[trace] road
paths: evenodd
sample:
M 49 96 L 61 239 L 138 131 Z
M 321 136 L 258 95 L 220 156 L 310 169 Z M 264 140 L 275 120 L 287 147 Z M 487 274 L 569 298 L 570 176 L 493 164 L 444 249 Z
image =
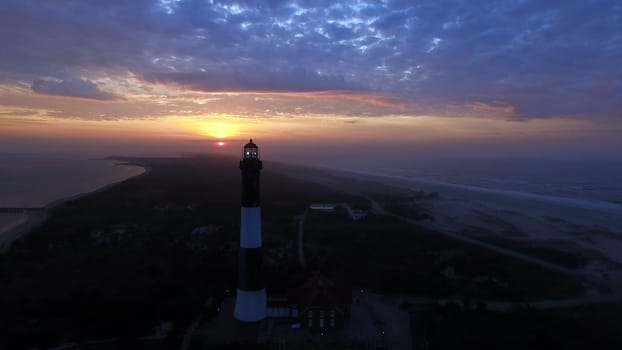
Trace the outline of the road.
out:
M 298 257 L 299 263 L 302 268 L 306 268 L 306 262 L 304 254 L 304 224 L 306 220 L 307 214 L 309 209 L 307 208 L 300 217 L 298 224 L 297 244 L 298 250 Z

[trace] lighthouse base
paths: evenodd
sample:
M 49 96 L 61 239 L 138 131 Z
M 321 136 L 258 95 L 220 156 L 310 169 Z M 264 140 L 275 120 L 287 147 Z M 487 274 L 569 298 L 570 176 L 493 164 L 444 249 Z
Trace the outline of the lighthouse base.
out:
M 234 317 L 238 320 L 244 322 L 255 322 L 263 320 L 266 316 L 267 300 L 265 288 L 257 291 L 246 291 L 238 289 L 234 309 Z

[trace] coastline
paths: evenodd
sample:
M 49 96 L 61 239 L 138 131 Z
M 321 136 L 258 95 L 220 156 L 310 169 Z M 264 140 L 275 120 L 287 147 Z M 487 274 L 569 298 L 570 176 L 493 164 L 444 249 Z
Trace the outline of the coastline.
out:
M 55 200 L 45 205 L 44 207 L 46 211 L 55 207 L 57 207 L 67 202 L 79 199 L 83 197 L 101 192 L 111 188 L 130 179 L 135 178 L 146 175 L 151 171 L 150 167 L 144 164 L 140 164 L 132 162 L 128 162 L 124 161 L 123 163 L 115 163 L 115 165 L 120 166 L 128 166 L 140 168 L 144 170 L 137 174 L 128 177 L 122 180 L 110 183 L 98 188 L 94 190 L 81 193 L 65 197 Z
M 441 232 L 457 235 L 466 239 L 473 239 L 486 244 L 521 247 L 530 251 L 547 250 L 562 251 L 571 255 L 584 256 L 593 262 L 582 268 L 597 273 L 608 271 L 609 275 L 622 275 L 620 268 L 622 264 L 622 206 L 613 203 L 597 202 L 591 200 L 487 188 L 442 182 L 437 180 L 326 167 L 308 167 L 293 165 L 301 170 L 292 172 L 292 176 L 327 186 L 349 191 L 369 198 L 376 194 L 394 194 L 405 199 L 400 205 L 431 215 L 433 219 L 415 220 L 418 226 Z M 420 196 L 415 193 L 436 194 L 433 196 Z
M 520 200 L 522 199 L 540 201 L 555 205 L 564 205 L 605 211 L 618 215 L 622 215 L 622 205 L 616 201 L 612 200 L 596 200 L 556 195 L 542 194 L 534 192 L 506 189 L 493 188 L 450 182 L 441 181 L 433 179 L 414 176 L 393 175 L 393 174 L 338 168 L 316 167 L 332 174 L 371 179 L 407 189 L 420 188 L 425 188 L 431 191 L 446 192 L 479 193 L 477 194 L 505 197 L 511 197 Z
M 513 196 L 503 192 L 471 190 L 460 186 L 448 186 L 435 180 L 423 181 L 395 176 L 316 167 L 316 171 L 309 167 L 292 170 L 291 175 L 305 180 L 365 197 L 370 201 L 370 213 L 394 216 L 417 227 L 495 252 L 527 262 L 548 270 L 553 270 L 581 280 L 586 289 L 585 295 L 576 299 L 557 302 L 545 302 L 542 306 L 591 304 L 622 300 L 622 215 L 599 206 L 586 208 L 572 203 L 550 201 L 536 197 Z M 426 214 L 423 218 L 409 215 L 408 212 Z M 385 210 L 389 207 L 406 210 L 399 211 Z
M 28 214 L 5 214 L 8 215 L 13 215 L 18 217 L 4 226 L 0 227 L 0 253 L 4 252 L 9 248 L 5 247 L 6 242 L 11 242 L 15 240 L 14 235 L 16 237 L 18 229 L 28 222 L 29 218 Z
M 48 217 L 47 211 L 54 208 L 62 205 L 67 202 L 75 200 L 107 190 L 130 179 L 136 178 L 148 174 L 151 170 L 149 166 L 133 162 L 121 161 L 114 158 L 109 158 L 105 160 L 113 161 L 115 166 L 124 166 L 141 168 L 143 171 L 125 178 L 121 180 L 106 184 L 93 190 L 80 193 L 57 199 L 50 202 L 41 208 L 33 208 L 29 211 L 26 207 L 22 215 L 25 216 L 16 221 L 11 223 L 5 227 L 0 229 L 0 255 L 8 251 L 14 242 L 28 234 L 33 230 L 38 227 L 46 221 Z
M 75 324 L 96 314 L 126 315 L 130 312 L 144 317 L 135 320 L 146 324 L 135 337 L 170 317 L 141 312 L 152 305 L 171 304 L 170 314 L 179 315 L 181 309 L 188 316 L 175 328 L 184 329 L 196 313 L 196 305 L 209 304 L 215 308 L 219 301 L 210 295 L 190 299 L 206 276 L 214 275 L 220 285 L 227 289 L 236 271 L 235 249 L 229 249 L 235 242 L 238 201 L 230 195 L 239 185 L 235 163 L 220 160 L 219 167 L 211 167 L 212 161 L 201 159 L 161 161 L 146 160 L 153 168 L 149 177 L 127 182 L 104 193 L 66 204 L 51 212 L 49 221 L 25 240 L 18 242 L 2 260 L 7 259 L 7 294 L 16 297 L 27 296 L 44 310 L 52 309 L 54 313 L 43 314 L 41 319 L 70 332 L 58 338 L 72 341 L 78 337 L 73 331 Z M 267 193 L 281 192 L 286 195 L 274 197 L 283 203 L 273 206 L 267 216 L 274 224 L 267 251 L 272 262 L 268 267 L 275 281 L 297 281 L 297 270 L 284 270 L 279 265 L 290 264 L 296 252 L 290 248 L 296 215 L 316 199 L 343 198 L 371 211 L 369 218 L 356 223 L 342 218 L 310 217 L 305 240 L 310 260 L 327 252 L 331 259 L 318 263 L 319 267 L 335 273 L 335 280 L 348 282 L 350 273 L 360 309 L 367 308 L 365 298 L 358 296 L 359 286 L 380 303 L 390 302 L 402 315 L 420 306 L 446 305 L 454 301 L 466 311 L 477 305 L 512 310 L 516 307 L 552 308 L 619 301 L 620 289 L 612 287 L 613 293 L 600 293 L 592 286 L 604 280 L 598 276 L 589 276 L 581 270 L 571 270 L 564 276 L 539 260 L 506 249 L 497 256 L 498 249 L 487 251 L 441 237 L 443 233 L 418 230 L 419 220 L 412 220 L 412 226 L 404 224 L 404 219 L 374 217 L 374 202 L 378 202 L 393 214 L 390 204 L 410 203 L 409 198 L 424 198 L 415 191 L 396 190 L 392 187 L 319 171 L 284 171 L 276 177 L 270 166 L 266 175 Z M 371 201 L 371 208 L 366 207 L 364 198 L 339 193 L 313 184 L 287 179 L 288 175 L 310 176 L 342 186 L 344 191 L 357 190 Z M 213 224 L 213 218 L 233 223 L 214 236 L 192 234 L 194 226 Z M 54 310 L 72 310 L 77 295 L 98 308 L 77 314 L 58 314 Z M 187 294 L 158 294 L 151 291 L 164 289 L 173 284 Z M 452 284 L 434 289 L 420 288 L 416 285 L 430 285 L 439 278 Z M 498 293 L 497 289 L 518 290 L 524 285 L 530 289 L 516 294 Z M 382 306 L 369 312 L 371 321 L 376 319 L 374 312 L 384 313 Z M 84 334 L 80 339 L 99 339 L 99 334 Z M 360 237 L 361 244 L 351 245 L 352 234 Z M 125 332 L 125 328 L 111 328 L 113 336 Z M 444 194 L 425 200 L 442 203 Z M 398 274 L 404 279 L 385 278 L 387 272 Z M 348 265 L 339 266 L 339 256 L 346 256 Z M 204 242 L 227 250 L 206 249 Z M 31 268 L 36 262 L 46 262 L 45 268 Z M 158 270 L 167 272 L 155 280 L 149 268 L 159 276 Z M 187 266 L 198 266 L 205 269 L 188 272 Z M 105 299 L 92 292 L 93 288 L 107 295 Z M 114 212 L 121 202 L 128 204 L 118 212 Z M 177 254 L 162 260 L 163 252 Z M 589 283 L 585 288 L 574 282 L 579 280 Z M 189 203 L 202 210 L 187 210 Z M 334 242 L 326 242 L 324 237 L 337 237 Z M 464 272 L 449 272 L 466 265 Z M 20 315 L 24 306 L 18 304 L 16 310 Z M 325 245 L 334 245 L 334 250 L 324 250 Z M 203 222 L 206 212 L 215 213 Z M 206 192 L 196 192 L 201 186 L 206 186 Z M 159 190 L 163 191 L 162 195 L 151 195 Z M 170 200 L 172 194 L 179 194 L 178 198 Z M 224 208 L 222 214 L 212 208 Z M 279 203 L 268 196 L 270 203 Z M 112 318 L 113 327 L 118 323 Z
M 456 212 L 459 206 L 468 206 L 472 209 L 487 210 L 493 212 L 520 213 L 531 216 L 550 219 L 549 221 L 561 220 L 581 226 L 592 227 L 596 230 L 622 234 L 622 206 L 614 203 L 577 198 L 545 195 L 527 192 L 487 188 L 442 182 L 436 180 L 375 173 L 363 171 L 353 171 L 342 169 L 331 169 L 325 168 L 324 170 L 335 176 L 342 176 L 360 180 L 377 182 L 405 190 L 430 192 L 436 192 L 440 194 L 440 199 L 419 201 L 419 204 L 431 210 L 438 211 L 440 202 L 444 210 L 449 210 L 448 216 L 458 216 L 465 213 Z

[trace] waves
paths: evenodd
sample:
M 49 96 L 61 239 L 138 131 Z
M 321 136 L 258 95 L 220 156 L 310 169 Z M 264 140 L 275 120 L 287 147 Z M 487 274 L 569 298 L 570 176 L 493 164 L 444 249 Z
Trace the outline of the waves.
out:
M 356 173 L 399 180 L 406 186 L 409 182 L 412 187 L 422 186 L 428 189 L 443 193 L 450 189 L 452 193 L 459 191 L 463 194 L 474 193 L 490 196 L 529 200 L 559 205 L 593 209 L 606 212 L 622 214 L 622 184 L 617 180 L 622 172 L 622 165 L 618 163 L 578 162 L 561 162 L 526 160 L 491 160 L 445 159 L 432 161 L 422 160 L 401 167 L 361 168 L 354 170 Z

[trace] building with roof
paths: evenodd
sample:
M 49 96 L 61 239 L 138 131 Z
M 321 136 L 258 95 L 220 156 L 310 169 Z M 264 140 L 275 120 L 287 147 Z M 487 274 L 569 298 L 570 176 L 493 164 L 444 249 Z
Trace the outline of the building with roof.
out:
M 339 286 L 324 276 L 316 273 L 299 287 L 290 289 L 286 297 L 272 298 L 268 298 L 268 308 L 267 315 L 271 318 L 279 318 L 290 319 L 302 327 L 316 331 L 324 331 L 333 328 L 338 328 L 343 326 L 350 316 L 350 306 L 352 303 L 352 295 L 351 288 L 344 286 Z

